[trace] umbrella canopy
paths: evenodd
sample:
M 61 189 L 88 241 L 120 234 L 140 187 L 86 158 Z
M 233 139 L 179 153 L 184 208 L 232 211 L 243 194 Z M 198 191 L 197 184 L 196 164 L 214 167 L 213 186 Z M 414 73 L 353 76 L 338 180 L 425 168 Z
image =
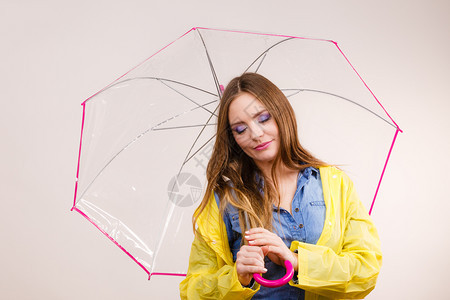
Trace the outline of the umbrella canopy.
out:
M 334 41 L 308 38 L 201 28 L 194 28 L 82 103 L 83 109 L 82 133 L 74 201 L 72 209 L 86 218 L 136 262 L 149 276 L 157 274 L 184 275 L 187 269 L 190 245 L 193 238 L 191 217 L 204 192 L 206 167 L 213 148 L 218 104 L 222 88 L 233 78 L 245 72 L 257 72 L 270 79 L 285 93 L 296 112 L 301 143 L 317 157 L 346 171 L 353 180 L 364 204 L 371 211 L 396 136 L 401 130 L 375 97 Z

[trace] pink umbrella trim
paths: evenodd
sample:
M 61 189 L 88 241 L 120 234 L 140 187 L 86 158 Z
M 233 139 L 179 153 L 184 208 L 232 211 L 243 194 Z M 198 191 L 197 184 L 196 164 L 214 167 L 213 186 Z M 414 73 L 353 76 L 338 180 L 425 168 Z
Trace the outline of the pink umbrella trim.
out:
M 76 207 L 72 207 L 73 208 L 70 210 L 74 210 L 78 212 L 99 230 L 107 237 L 124 252 L 135 262 L 149 275 L 148 280 L 150 280 L 151 276 L 153 275 L 157 275 L 178 276 L 186 276 L 186 274 L 172 273 L 160 273 L 154 272 L 156 273 L 150 273 L 146 267 L 144 266 L 131 254 L 113 238 L 106 232 L 101 228 L 88 216 L 83 212 Z
M 381 175 L 373 200 L 369 211 L 369 215 L 371 215 L 375 202 L 384 174 L 390 157 L 392 150 L 399 132 L 404 132 L 397 127 L 392 143 L 389 150 L 385 164 L 382 171 Z

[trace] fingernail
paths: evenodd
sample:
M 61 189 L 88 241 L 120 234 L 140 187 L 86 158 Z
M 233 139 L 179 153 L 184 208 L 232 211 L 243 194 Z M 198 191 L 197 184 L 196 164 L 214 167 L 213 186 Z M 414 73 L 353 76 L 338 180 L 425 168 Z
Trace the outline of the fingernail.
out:
M 253 241 L 248 241 L 248 243 L 253 244 L 255 242 Z
M 246 234 L 245 239 L 249 239 L 249 235 L 248 237 Z
M 265 268 L 262 270 L 265 272 L 267 272 L 267 269 Z
M 245 234 L 249 234 L 249 231 L 245 231 Z

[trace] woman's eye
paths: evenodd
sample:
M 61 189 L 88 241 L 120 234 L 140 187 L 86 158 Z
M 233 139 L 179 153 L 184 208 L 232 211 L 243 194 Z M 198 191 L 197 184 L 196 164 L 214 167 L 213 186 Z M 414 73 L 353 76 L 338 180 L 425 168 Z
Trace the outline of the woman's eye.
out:
M 243 125 L 238 126 L 234 127 L 234 129 L 233 129 L 237 134 L 241 134 L 245 131 L 247 127 Z
M 271 118 L 271 116 L 267 111 L 266 113 L 262 113 L 258 118 L 258 121 L 261 123 L 263 123 L 267 121 Z

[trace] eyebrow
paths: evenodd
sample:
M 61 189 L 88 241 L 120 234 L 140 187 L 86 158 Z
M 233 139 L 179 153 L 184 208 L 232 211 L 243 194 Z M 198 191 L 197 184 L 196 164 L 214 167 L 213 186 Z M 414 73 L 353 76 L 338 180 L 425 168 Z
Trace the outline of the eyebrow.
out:
M 252 119 L 256 117 L 265 112 L 267 112 L 267 109 L 263 108 L 261 111 L 254 113 L 251 117 Z M 239 121 L 237 121 L 239 122 L 235 122 L 231 124 L 230 123 L 230 127 L 235 126 L 233 125 L 237 125 L 245 122 Z

